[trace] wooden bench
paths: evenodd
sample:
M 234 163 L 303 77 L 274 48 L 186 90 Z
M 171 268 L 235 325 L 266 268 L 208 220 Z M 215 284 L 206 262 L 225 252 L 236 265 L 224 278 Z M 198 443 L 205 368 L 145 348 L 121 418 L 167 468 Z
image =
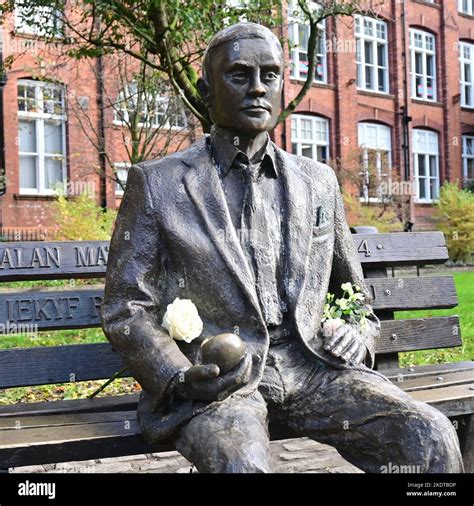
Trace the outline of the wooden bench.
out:
M 469 361 L 404 369 L 398 367 L 398 352 L 453 347 L 462 345 L 458 316 L 394 320 L 394 311 L 435 308 L 452 308 L 458 304 L 452 276 L 416 277 L 388 277 L 389 268 L 444 263 L 448 258 L 444 237 L 439 231 L 426 233 L 358 234 L 353 236 L 374 301 L 375 310 L 382 321 L 382 331 L 377 350 L 377 368 L 416 398 L 434 405 L 454 421 L 459 433 L 466 469 L 472 472 L 474 459 L 474 362 Z M 167 440 L 151 447 L 142 438 L 136 418 L 137 394 L 120 396 L 0 406 L 0 469 L 29 465 L 101 458 L 173 450 L 173 442 Z M 0 389 L 109 378 L 123 367 L 120 357 L 107 343 L 0 350 Z M 84 285 L 65 288 L 3 289 L 0 293 L 0 336 L 20 330 L 51 330 L 100 327 L 99 308 L 103 291 L 103 285 Z M 108 249 L 107 241 L 92 242 L 22 242 L 0 243 L 0 280 L 6 282 L 26 280 L 101 278 L 105 273 Z M 277 427 L 271 427 L 272 439 L 288 437 L 288 433 Z

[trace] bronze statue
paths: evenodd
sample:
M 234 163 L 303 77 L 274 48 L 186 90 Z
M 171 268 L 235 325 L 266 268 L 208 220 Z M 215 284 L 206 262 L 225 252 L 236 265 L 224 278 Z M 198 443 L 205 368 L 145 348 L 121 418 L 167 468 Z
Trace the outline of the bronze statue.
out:
M 102 315 L 104 332 L 143 389 L 137 412 L 143 433 L 150 442 L 173 435 L 178 450 L 202 472 L 272 472 L 267 421 L 275 419 L 300 435 L 334 446 L 349 462 L 368 472 L 382 472 L 383 466 L 408 465 L 415 472 L 459 472 L 463 469 L 457 436 L 451 422 L 437 410 L 410 397 L 372 368 L 374 361 L 374 345 L 381 324 L 372 311 L 361 267 L 346 220 L 339 186 L 333 170 L 323 163 L 286 153 L 270 141 L 268 133 L 275 125 L 282 96 L 283 52 L 277 37 L 267 28 L 250 22 L 224 28 L 211 40 L 204 57 L 199 90 L 208 107 L 214 125 L 210 134 L 180 153 L 132 166 L 111 242 Z M 321 333 L 321 319 L 327 291 L 338 294 L 343 282 L 360 286 L 367 300 L 368 321 L 365 330 L 345 322 L 327 339 Z M 200 345 L 206 338 L 225 333 L 238 334 L 245 345 L 243 359 L 228 372 L 220 372 L 218 365 L 201 363 Z M 202 319 L 202 334 L 190 342 L 173 339 L 162 323 L 166 309 L 176 298 L 193 301 Z

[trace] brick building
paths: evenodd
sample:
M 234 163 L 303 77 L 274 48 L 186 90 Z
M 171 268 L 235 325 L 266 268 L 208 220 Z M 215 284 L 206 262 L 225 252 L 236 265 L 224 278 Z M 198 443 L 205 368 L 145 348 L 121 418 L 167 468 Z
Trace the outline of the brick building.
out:
M 356 175 L 345 183 L 365 204 L 376 205 L 392 193 L 400 196 L 399 213 L 403 221 L 412 220 L 417 230 L 434 228 L 433 205 L 443 182 L 459 180 L 463 185 L 474 179 L 474 0 L 385 0 L 380 7 L 377 19 L 363 17 L 330 19 L 321 26 L 317 64 L 312 88 L 293 114 L 272 133 L 275 142 L 286 150 L 331 162 L 343 177 L 346 172 Z M 40 35 L 21 25 L 21 15 L 7 20 L 3 30 L 3 57 L 24 50 L 8 73 L 3 95 L 7 191 L 1 198 L 1 224 L 4 230 L 47 228 L 50 221 L 48 207 L 55 183 L 63 182 L 76 191 L 90 184 L 99 203 L 113 208 L 119 205 L 122 191 L 116 183 L 100 175 L 104 162 L 96 145 L 88 139 L 77 115 L 71 112 L 72 103 L 78 104 L 90 119 L 91 129 L 103 133 L 103 141 L 120 176 L 126 178 L 127 159 L 117 109 L 104 106 L 104 95 L 121 97 L 112 62 L 104 60 L 58 64 L 57 48 L 43 44 Z M 283 7 L 287 19 L 279 34 L 292 42 L 284 47 L 288 64 L 285 71 L 284 100 L 287 104 L 298 92 L 307 74 L 307 56 L 304 50 L 308 29 L 291 3 Z M 186 146 L 196 135 L 182 115 L 176 111 L 166 125 L 176 134 L 169 144 L 169 151 Z M 44 82 L 54 66 L 54 84 Z

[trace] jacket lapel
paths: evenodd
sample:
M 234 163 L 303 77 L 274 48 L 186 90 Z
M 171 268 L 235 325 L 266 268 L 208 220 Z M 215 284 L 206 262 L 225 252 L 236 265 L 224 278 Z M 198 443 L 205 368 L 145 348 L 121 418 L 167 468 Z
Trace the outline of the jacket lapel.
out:
M 250 271 L 234 226 L 232 222 L 225 197 L 219 177 L 206 145 L 205 141 L 194 144 L 195 149 L 184 163 L 191 168 L 184 176 L 184 184 L 193 202 L 205 225 L 211 239 L 232 274 L 256 310 L 262 321 L 263 319 L 255 287 L 253 283 Z
M 314 216 L 314 207 L 312 186 L 310 178 L 304 173 L 286 152 L 276 148 L 275 150 L 280 162 L 281 171 L 283 178 L 287 217 L 285 238 L 286 242 L 286 272 L 285 281 L 290 308 L 295 311 L 303 291 L 308 267 L 308 262 L 311 249 L 312 231 Z

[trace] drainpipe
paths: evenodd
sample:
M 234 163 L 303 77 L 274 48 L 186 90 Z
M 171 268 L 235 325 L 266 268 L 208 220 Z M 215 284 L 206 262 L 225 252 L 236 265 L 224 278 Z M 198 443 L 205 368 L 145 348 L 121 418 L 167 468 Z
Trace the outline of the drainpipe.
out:
M 406 0 L 403 0 L 402 7 L 402 42 L 403 46 L 402 51 L 403 73 L 403 104 L 401 108 L 403 139 L 403 157 L 404 163 L 403 182 L 411 182 L 411 160 L 410 137 L 410 132 L 409 125 L 412 119 L 409 113 L 409 76 L 407 48 L 407 22 L 406 15 L 407 11 L 406 4 Z M 409 198 L 409 209 L 407 222 L 405 224 L 405 228 L 411 230 L 414 223 L 414 206 L 413 197 L 410 193 Z M 415 188 L 411 187 L 412 191 Z
M 6 172 L 5 149 L 5 141 L 4 110 L 4 98 L 3 94 L 4 88 L 7 82 L 7 77 L 3 67 L 3 31 L 0 26 L 0 196 L 3 196 L 6 192 Z M 0 213 L 0 225 L 2 224 L 2 217 Z M 1 214 L 1 206 L 0 208 L 0 212 Z

